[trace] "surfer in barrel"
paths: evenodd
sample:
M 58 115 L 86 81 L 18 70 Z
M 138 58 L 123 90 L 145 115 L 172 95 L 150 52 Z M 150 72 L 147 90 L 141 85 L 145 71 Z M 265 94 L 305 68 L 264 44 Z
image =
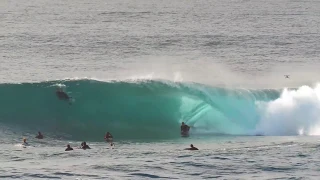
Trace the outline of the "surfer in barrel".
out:
M 183 122 L 182 121 L 181 128 L 181 136 L 185 137 L 189 136 L 189 134 L 190 126 L 187 125 Z
M 104 138 L 106 141 L 112 143 L 113 139 L 113 137 L 110 132 L 107 132 Z

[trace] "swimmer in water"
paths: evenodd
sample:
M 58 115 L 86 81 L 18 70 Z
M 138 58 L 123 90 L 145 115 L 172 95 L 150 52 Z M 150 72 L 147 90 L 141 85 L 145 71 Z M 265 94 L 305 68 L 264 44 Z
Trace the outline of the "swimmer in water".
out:
M 85 143 L 87 142 L 83 142 L 82 144 L 81 142 L 81 149 L 85 150 L 88 149 L 92 149 Z
M 191 143 L 190 148 L 186 148 L 185 150 L 200 150 L 192 145 L 194 144 L 192 144 Z
M 37 136 L 35 138 L 39 139 L 43 139 L 44 137 L 41 133 L 40 131 L 39 131 Z
M 68 144 L 66 149 L 64 150 L 67 151 L 72 151 L 74 149 Z

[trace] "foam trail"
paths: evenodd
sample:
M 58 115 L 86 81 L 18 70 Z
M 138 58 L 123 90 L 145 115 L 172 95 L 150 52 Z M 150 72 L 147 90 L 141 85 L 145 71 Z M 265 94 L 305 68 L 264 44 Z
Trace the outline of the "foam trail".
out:
M 303 86 L 295 90 L 284 89 L 280 97 L 274 101 L 266 102 L 258 102 L 257 104 L 262 113 L 262 118 L 261 116 L 260 122 L 257 126 L 257 133 L 261 133 L 265 135 L 320 135 L 320 83 L 313 88 L 308 86 Z

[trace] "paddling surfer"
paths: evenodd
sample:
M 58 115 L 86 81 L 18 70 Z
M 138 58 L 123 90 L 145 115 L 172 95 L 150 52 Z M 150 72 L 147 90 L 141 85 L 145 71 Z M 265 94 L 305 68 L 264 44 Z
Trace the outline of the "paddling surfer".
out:
M 200 150 L 192 145 L 194 144 L 192 144 L 191 143 L 190 148 L 186 148 L 185 150 Z

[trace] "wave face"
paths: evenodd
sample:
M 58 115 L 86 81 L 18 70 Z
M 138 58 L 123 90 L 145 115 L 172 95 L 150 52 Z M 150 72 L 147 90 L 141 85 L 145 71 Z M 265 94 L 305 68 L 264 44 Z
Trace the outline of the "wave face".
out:
M 80 140 L 84 139 L 91 140 L 101 140 L 108 130 L 118 139 L 162 139 L 179 137 L 180 122 L 184 121 L 191 125 L 193 134 L 219 134 L 242 135 L 253 135 L 257 133 L 265 135 L 281 135 L 316 134 L 315 126 L 318 124 L 320 115 L 320 86 L 313 89 L 305 86 L 295 90 L 258 90 L 218 88 L 194 83 L 176 83 L 168 81 L 152 80 L 130 81 L 115 81 L 105 82 L 83 79 L 85 80 L 70 80 L 15 84 L 0 84 L 0 123 L 5 124 L 12 124 L 22 127 L 47 132 L 68 134 L 68 138 Z M 68 102 L 58 99 L 55 93 L 56 87 L 62 85 L 64 89 L 73 99 L 71 106 Z

